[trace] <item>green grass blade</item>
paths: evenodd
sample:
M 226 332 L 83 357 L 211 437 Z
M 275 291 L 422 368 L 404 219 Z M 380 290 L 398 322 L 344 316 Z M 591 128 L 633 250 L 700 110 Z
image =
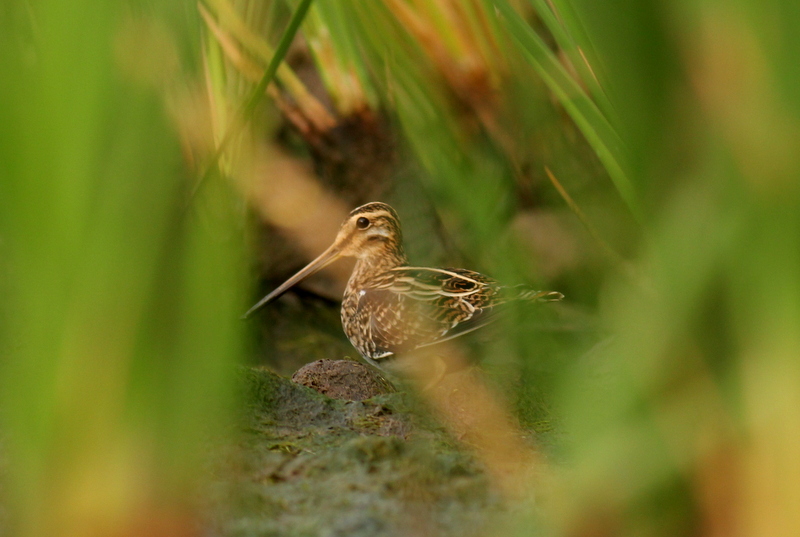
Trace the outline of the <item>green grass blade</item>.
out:
M 584 25 L 577 11 L 573 5 L 571 0 L 549 0 L 548 3 L 556 14 L 563 27 L 564 27 L 577 47 L 579 47 L 585 56 L 586 60 L 591 67 L 594 74 L 602 85 L 608 81 L 605 75 L 605 67 L 599 57 Z
M 507 1 L 499 1 L 495 4 L 502 17 L 501 21 L 509 31 L 514 40 L 518 43 L 532 66 L 555 95 L 584 135 L 606 169 L 620 195 L 636 219 L 642 222 L 642 214 L 637 196 L 629 177 L 629 168 L 624 144 L 615 130 L 595 104 L 571 76 L 566 71 L 546 44 L 520 16 Z
M 588 57 L 585 49 L 575 37 L 575 32 L 580 33 L 580 29 L 574 30 L 558 12 L 554 11 L 553 4 L 545 0 L 530 0 L 537 14 L 556 40 L 560 49 L 564 51 L 580 77 L 581 81 L 587 86 L 593 99 L 604 114 L 610 118 L 614 118 L 614 108 L 599 80 L 595 71 L 594 63 Z M 589 57 L 594 57 L 592 52 Z
M 190 199 L 194 199 L 195 195 L 206 181 L 213 170 L 217 169 L 219 160 L 230 141 L 242 125 L 252 113 L 263 97 L 267 88 L 273 79 L 310 7 L 313 0 L 301 0 L 300 4 L 288 24 L 271 60 L 262 77 L 251 93 L 226 131 L 219 144 L 205 172 L 195 186 Z
M 242 108 L 242 116 L 247 117 L 255 108 L 263 97 L 267 87 L 274 77 L 280 64 L 283 60 L 300 26 L 304 19 L 313 0 L 301 0 L 300 4 L 291 19 L 260 82 L 256 85 L 251 96 Z
M 224 28 L 250 53 L 266 65 L 276 57 L 276 53 L 264 37 L 253 31 L 236 10 L 232 4 L 226 0 L 208 0 L 207 5 L 217 16 L 220 26 Z M 305 100 L 312 98 L 308 90 L 300 79 L 288 65 L 279 63 L 275 76 L 289 94 L 302 105 Z

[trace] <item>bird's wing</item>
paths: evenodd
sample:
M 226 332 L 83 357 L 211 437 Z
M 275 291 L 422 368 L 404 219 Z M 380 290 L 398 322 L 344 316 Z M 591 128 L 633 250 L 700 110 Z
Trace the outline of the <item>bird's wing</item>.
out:
M 359 313 L 368 315 L 370 336 L 375 345 L 377 354 L 387 357 L 393 354 L 438 343 L 465 334 L 483 326 L 494 319 L 495 306 L 506 301 L 497 282 L 481 274 L 463 269 L 440 269 L 409 267 L 401 267 L 390 270 L 373 279 L 360 296 L 358 306 Z

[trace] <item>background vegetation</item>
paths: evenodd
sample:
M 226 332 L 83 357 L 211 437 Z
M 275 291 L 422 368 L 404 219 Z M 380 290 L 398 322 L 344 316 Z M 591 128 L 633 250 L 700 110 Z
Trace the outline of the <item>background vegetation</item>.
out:
M 327 245 L 348 209 L 381 198 L 399 209 L 414 263 L 468 266 L 512 283 L 524 281 L 565 292 L 563 306 L 521 313 L 473 351 L 512 400 L 523 425 L 536 431 L 549 450 L 550 479 L 529 484 L 547 498 L 535 512 L 510 515 L 506 531 L 590 535 L 800 535 L 800 480 L 800 199 L 799 7 L 792 0 L 609 0 L 428 0 L 129 2 L 38 0 L 3 3 L 0 12 L 0 262 L 2 361 L 0 460 L 3 531 L 18 535 L 191 534 L 201 466 L 230 416 L 235 363 L 265 362 L 290 371 L 297 360 L 352 353 L 338 335 L 332 304 L 310 297 L 308 308 L 289 301 L 264 314 L 259 328 L 237 321 L 253 298 L 251 279 L 269 288 Z M 305 289 L 334 300 L 348 268 L 340 266 Z M 303 22 L 288 54 L 285 48 L 293 21 Z M 323 328 L 301 340 L 305 324 Z

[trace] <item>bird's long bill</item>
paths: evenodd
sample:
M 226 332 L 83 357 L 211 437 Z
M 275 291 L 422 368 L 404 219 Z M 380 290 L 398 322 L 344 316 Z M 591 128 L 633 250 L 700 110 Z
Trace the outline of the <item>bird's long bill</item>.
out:
M 247 311 L 242 317 L 244 319 L 264 305 L 279 297 L 290 288 L 304 279 L 320 270 L 340 257 L 340 249 L 338 244 L 334 244 L 306 266 L 262 299 Z

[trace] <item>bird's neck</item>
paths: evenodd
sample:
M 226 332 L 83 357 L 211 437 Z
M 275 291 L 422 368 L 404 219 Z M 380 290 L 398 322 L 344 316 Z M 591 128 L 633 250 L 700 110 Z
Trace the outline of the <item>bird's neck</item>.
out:
M 387 250 L 371 255 L 359 258 L 356 263 L 347 287 L 351 287 L 358 282 L 366 281 L 372 276 L 377 275 L 394 268 L 407 265 L 407 258 L 402 248 L 394 248 L 396 249 Z

